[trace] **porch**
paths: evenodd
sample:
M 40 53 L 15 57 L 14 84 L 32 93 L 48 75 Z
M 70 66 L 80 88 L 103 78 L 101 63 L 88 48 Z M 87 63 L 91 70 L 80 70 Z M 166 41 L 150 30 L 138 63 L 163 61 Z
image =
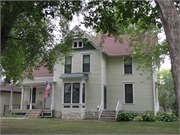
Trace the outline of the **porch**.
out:
M 53 117 L 53 110 L 47 109 L 31 109 L 33 110 L 25 109 L 14 109 L 10 110 L 16 115 L 23 116 L 26 118 L 36 118 L 41 117 L 39 118 L 44 117 Z

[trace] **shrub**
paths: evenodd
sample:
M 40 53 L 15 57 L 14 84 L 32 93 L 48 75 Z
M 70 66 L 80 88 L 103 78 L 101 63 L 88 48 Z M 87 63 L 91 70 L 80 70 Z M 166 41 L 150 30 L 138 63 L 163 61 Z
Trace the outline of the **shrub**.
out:
M 141 116 L 143 119 L 143 121 L 147 121 L 154 122 L 156 120 L 154 116 L 154 113 L 151 111 L 147 111 L 143 113 L 142 112 Z
M 175 114 L 178 118 L 178 110 L 176 104 L 176 100 L 175 98 L 172 102 L 171 108 L 174 115 Z
M 156 118 L 156 119 L 160 121 L 173 122 L 178 120 L 178 119 L 174 114 L 170 114 L 165 112 L 158 112 Z
M 135 116 L 133 120 L 136 121 L 143 121 L 143 118 L 140 116 L 136 116 L 136 118 Z
M 128 121 L 133 120 L 133 118 L 132 114 L 131 114 L 127 112 L 128 113 L 123 112 L 121 114 L 120 112 L 117 116 L 117 121 Z

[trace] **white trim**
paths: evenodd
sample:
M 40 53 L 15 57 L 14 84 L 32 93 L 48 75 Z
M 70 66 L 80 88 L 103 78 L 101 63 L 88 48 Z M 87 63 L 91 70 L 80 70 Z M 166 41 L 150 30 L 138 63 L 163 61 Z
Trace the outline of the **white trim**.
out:
M 134 92 L 135 94 L 134 90 L 135 92 L 134 87 L 134 82 L 123 82 L 123 103 L 127 105 L 129 104 L 130 105 L 135 104 L 135 99 Z M 132 84 L 133 86 L 133 103 L 125 103 L 125 84 Z
M 54 67 L 53 76 L 53 81 L 55 81 L 55 65 L 54 63 Z
M 53 77 L 35 77 L 34 80 L 35 80 L 46 79 L 44 80 L 49 79 L 53 79 Z M 31 79 L 24 79 L 26 81 Z
M 123 75 L 134 75 L 134 62 L 133 57 L 131 57 L 132 59 L 132 74 L 125 74 L 124 66 L 125 62 L 124 64 L 124 58 L 122 56 L 123 64 Z
M 92 61 L 92 54 L 88 52 L 86 53 L 81 53 L 81 73 L 91 73 L 91 69 Z M 90 55 L 90 72 L 83 72 L 83 56 L 86 55 Z
M 21 95 L 21 108 L 20 109 L 24 108 L 22 106 L 22 105 L 24 93 L 24 88 L 22 86 L 22 88 L 21 92 L 22 90 Z
M 103 56 L 101 51 L 101 98 L 100 105 L 103 99 Z
M 52 84 L 51 99 L 51 110 L 53 110 L 54 106 L 54 84 Z

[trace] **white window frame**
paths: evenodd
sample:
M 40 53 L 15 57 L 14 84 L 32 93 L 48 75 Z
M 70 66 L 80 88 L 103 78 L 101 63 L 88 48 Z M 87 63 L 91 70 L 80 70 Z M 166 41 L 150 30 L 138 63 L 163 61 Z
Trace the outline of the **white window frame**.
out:
M 83 41 L 81 40 L 77 40 L 73 41 L 72 48 L 74 49 L 78 48 L 83 48 Z M 74 42 L 78 42 L 77 43 L 77 47 L 74 47 Z M 80 47 L 79 46 L 79 42 L 82 42 L 82 46 Z
M 73 57 L 74 56 L 70 55 L 72 59 L 71 64 L 71 73 L 73 73 Z M 62 61 L 64 61 L 63 72 L 65 75 L 65 60 L 66 60 L 64 56 L 64 60 Z
M 123 82 L 123 98 L 124 104 L 135 104 L 135 97 L 134 92 L 135 94 L 134 90 L 135 92 L 134 87 L 134 82 Z M 133 103 L 125 103 L 125 84 L 132 84 L 133 90 L 132 89 L 133 93 Z
M 66 105 L 71 104 L 86 104 L 86 92 L 87 86 L 86 85 L 87 85 L 85 81 L 66 81 L 62 83 L 62 104 L 68 104 Z M 73 94 L 72 93 L 73 91 L 73 83 L 80 83 L 80 92 L 79 99 L 80 97 L 79 103 L 73 103 L 72 100 L 73 96 L 72 98 Z M 69 103 L 64 103 L 64 84 L 66 83 L 71 83 L 71 102 Z M 82 89 L 83 83 L 85 83 L 85 103 L 82 103 Z
M 130 75 L 134 74 L 134 62 L 133 57 L 131 57 L 132 59 L 132 74 L 125 74 L 125 69 L 124 68 L 125 66 L 124 63 L 125 65 L 124 58 L 123 59 L 123 75 Z
M 81 73 L 91 73 L 91 67 L 92 63 L 91 65 L 92 61 L 92 58 L 91 53 L 82 53 L 81 56 Z M 83 56 L 86 55 L 90 55 L 90 72 L 83 72 Z

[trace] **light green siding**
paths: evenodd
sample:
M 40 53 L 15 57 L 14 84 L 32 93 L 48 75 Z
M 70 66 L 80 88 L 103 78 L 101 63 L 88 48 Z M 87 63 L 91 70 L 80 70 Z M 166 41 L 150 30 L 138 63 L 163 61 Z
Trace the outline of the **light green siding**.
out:
M 4 110 L 4 105 L 9 105 L 10 100 L 10 92 L 2 92 L 1 90 L 0 97 L 0 103 L 1 101 L 0 110 L 0 116 L 3 116 Z M 15 105 L 20 105 L 21 101 L 21 93 L 13 93 L 13 100 L 12 104 Z M 5 111 L 8 112 L 9 109 L 9 106 L 5 108 L 8 109 L 8 110 Z M 20 108 L 16 108 L 20 106 L 14 106 L 14 108 L 18 109 Z
M 149 81 L 146 81 L 146 79 L 147 76 L 144 76 L 138 75 L 143 72 L 136 70 L 137 64 L 137 60 L 136 62 L 133 58 L 133 64 L 134 74 L 128 75 L 124 75 L 123 72 L 123 57 L 119 57 L 121 56 L 117 57 L 108 57 L 107 60 L 107 71 L 108 95 L 108 109 L 115 109 L 118 101 L 121 101 L 122 105 L 122 109 L 128 111 L 144 111 L 149 110 L 153 111 L 153 107 L 152 84 L 151 78 Z M 133 82 L 134 84 L 134 104 L 124 104 L 124 98 L 123 83 L 125 83 L 126 82 Z M 146 82 L 140 83 L 143 81 L 144 81 Z

